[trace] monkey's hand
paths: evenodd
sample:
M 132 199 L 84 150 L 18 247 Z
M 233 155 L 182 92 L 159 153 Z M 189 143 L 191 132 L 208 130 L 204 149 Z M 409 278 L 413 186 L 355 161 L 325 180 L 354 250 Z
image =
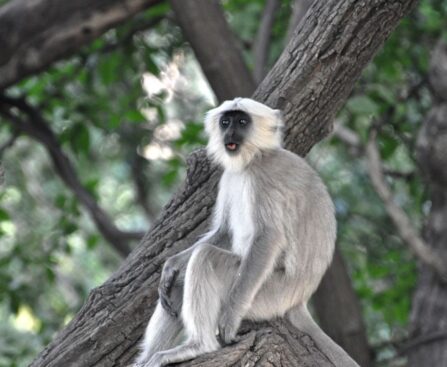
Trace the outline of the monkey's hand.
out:
M 222 313 L 220 315 L 218 323 L 219 335 L 221 342 L 225 345 L 230 344 L 236 341 L 236 335 L 242 320 L 242 318 L 239 313 L 235 311 L 235 308 L 228 305 L 224 305 Z
M 163 268 L 159 285 L 158 291 L 161 305 L 171 316 L 176 317 L 178 316 L 178 310 L 175 308 L 171 298 L 171 292 L 180 270 L 178 265 L 174 259 L 175 258 L 169 258 L 166 262 Z

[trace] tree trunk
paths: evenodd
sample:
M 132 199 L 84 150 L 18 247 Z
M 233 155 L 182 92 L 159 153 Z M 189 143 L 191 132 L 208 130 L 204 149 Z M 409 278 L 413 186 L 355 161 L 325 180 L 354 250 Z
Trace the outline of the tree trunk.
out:
M 227 23 L 220 5 L 217 1 L 203 0 L 170 0 L 177 20 L 196 55 L 203 71 L 219 101 L 233 98 L 237 96 L 250 97 L 255 89 L 254 80 L 243 59 L 242 54 L 237 45 L 237 41 Z
M 45 69 L 52 63 L 70 55 L 108 30 L 127 20 L 139 12 L 161 1 L 159 0 L 100 0 L 94 1 L 84 0 L 61 1 L 57 0 L 16 0 L 8 2 L 0 8 L 0 90 L 4 89 L 27 76 Z
M 425 178 L 430 190 L 431 209 L 424 231 L 426 242 L 444 256 L 447 264 L 447 209 L 447 67 L 447 43 L 440 41 L 436 47 L 432 57 L 430 69 L 430 82 L 434 94 L 435 102 L 432 108 L 423 124 L 418 137 L 417 149 L 419 164 L 424 170 Z M 408 367 L 430 366 L 447 366 L 447 282 L 442 282 L 434 272 L 426 266 L 420 265 L 419 279 L 413 300 L 411 319 L 411 339 L 405 349 L 409 357 Z
M 31 366 L 123 366 L 129 363 L 136 352 L 136 345 L 153 310 L 157 297 L 157 286 L 161 267 L 166 258 L 191 245 L 204 230 L 214 202 L 220 172 L 207 162 L 203 149 L 191 155 L 187 180 L 184 186 L 164 209 L 160 218 L 138 247 L 104 285 L 93 290 L 84 306 L 71 322 L 35 360 Z M 308 14 L 301 30 L 290 43 L 275 66 L 254 94 L 254 98 L 269 105 L 283 110 L 286 122 L 286 147 L 302 156 L 330 130 L 335 113 L 345 100 L 363 69 L 401 18 L 415 4 L 415 0 L 387 0 L 364 2 L 352 0 L 330 0 L 322 2 L 316 2 Z M 265 326 L 254 331 L 254 341 L 233 364 L 241 365 L 246 357 L 246 350 L 255 351 L 265 347 L 262 359 L 255 354 L 248 364 L 254 366 L 280 366 L 283 362 L 281 351 L 289 348 L 297 353 L 290 357 L 289 365 L 324 365 L 315 348 L 307 348 L 296 335 L 284 321 L 277 321 L 283 338 L 279 343 L 272 342 Z M 209 355 L 193 361 L 188 365 L 216 366 L 216 360 L 211 361 Z M 212 354 L 212 358 L 226 359 L 228 351 L 240 348 L 238 344 Z M 307 362 L 299 361 L 300 349 L 312 353 Z M 302 344 L 302 349 L 296 343 Z
M 352 285 L 341 255 L 337 251 L 335 259 L 314 298 L 317 305 L 316 312 L 324 330 L 356 360 L 364 367 L 368 367 L 371 363 L 371 357 L 359 302 Z M 232 71 L 240 69 L 242 58 L 240 51 L 236 44 L 227 41 L 225 37 L 233 36 L 227 27 L 223 27 L 225 32 L 216 32 L 214 24 L 225 22 L 223 14 L 220 9 L 209 1 L 175 1 L 175 12 L 178 18 L 182 20 L 180 25 L 189 42 L 197 55 L 206 55 L 199 60 L 204 64 L 203 68 L 206 72 L 208 64 L 218 65 L 224 71 Z M 245 95 L 246 87 L 253 84 L 251 76 L 244 68 L 240 74 L 232 72 L 223 74 L 227 82 L 223 84 L 213 73 L 205 72 L 212 87 L 217 89 L 220 95 L 234 96 Z M 265 22 L 261 22 L 258 32 L 258 38 L 263 39 L 262 43 L 267 43 L 269 28 L 273 22 L 274 8 L 278 5 L 275 0 L 266 4 L 264 14 Z M 297 0 L 295 4 L 292 22 L 298 22 L 299 12 L 302 18 L 310 6 L 311 0 Z M 221 58 L 217 53 L 221 44 L 225 44 L 225 57 Z M 197 26 L 199 17 L 206 17 L 207 21 Z M 214 34 L 212 38 L 204 42 L 204 35 Z M 335 319 L 333 309 L 341 310 Z M 214 21 L 210 14 L 218 17 L 220 22 Z M 257 63 L 260 56 L 253 51 Z M 264 44 L 260 53 L 266 52 Z M 209 6 L 215 12 L 210 12 Z

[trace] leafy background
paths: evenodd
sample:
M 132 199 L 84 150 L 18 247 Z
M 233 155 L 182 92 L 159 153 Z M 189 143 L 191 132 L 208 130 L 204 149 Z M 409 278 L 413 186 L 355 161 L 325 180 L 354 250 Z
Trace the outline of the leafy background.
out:
M 215 103 L 213 95 L 180 31 L 172 20 L 170 7 L 164 3 L 139 15 L 123 26 L 108 32 L 74 57 L 58 63 L 37 76 L 30 77 L 9 90 L 10 95 L 25 95 L 32 104 L 40 109 L 67 155 L 72 161 L 83 184 L 122 230 L 147 230 L 163 206 L 184 178 L 186 155 L 205 142 L 201 121 L 205 111 Z M 55 173 L 48 156 L 43 147 L 27 136 L 20 136 L 0 119 L 0 144 L 15 137 L 1 155 L 4 180 L 0 193 L 0 366 L 25 366 L 77 312 L 91 289 L 100 284 L 118 267 L 122 259 L 101 236 L 81 204 Z M 411 296 L 416 280 L 416 264 L 397 234 L 370 182 L 362 153 L 332 136 L 314 148 L 309 157 L 328 185 L 336 205 L 339 226 L 338 242 L 348 263 L 356 291 L 361 300 L 370 342 L 375 349 L 378 365 L 386 366 L 395 361 L 395 351 L 390 342 L 407 336 Z M 423 0 L 409 18 L 404 20 L 366 70 L 337 119 L 365 141 L 372 122 L 386 118 L 379 135 L 380 153 L 396 200 L 420 230 L 430 205 L 414 155 L 415 140 L 422 121 L 432 103 L 427 83 L 427 74 L 430 52 L 439 37 L 446 37 L 447 1 Z M 228 20 L 244 48 L 247 64 L 253 67 L 251 49 L 265 1 L 226 0 L 224 4 Z M 291 3 L 283 0 L 274 25 L 269 61 L 272 66 L 284 46 Z

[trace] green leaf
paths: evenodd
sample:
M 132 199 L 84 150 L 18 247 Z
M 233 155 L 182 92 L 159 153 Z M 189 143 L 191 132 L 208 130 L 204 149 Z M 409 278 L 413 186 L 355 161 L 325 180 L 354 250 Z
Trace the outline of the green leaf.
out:
M 0 208 L 0 222 L 3 221 L 8 221 L 10 220 L 10 216 L 4 209 Z
M 57 208 L 62 209 L 64 208 L 65 204 L 67 199 L 66 198 L 63 194 L 58 194 L 56 198 L 55 199 L 54 203 Z
M 120 75 L 119 66 L 121 62 L 121 57 L 117 55 L 110 55 L 110 56 L 102 59 L 98 67 L 100 77 L 102 81 L 105 86 L 109 85 L 117 80 Z
M 93 250 L 99 243 L 99 236 L 97 235 L 90 235 L 87 239 L 86 244 L 87 242 L 87 247 L 89 250 Z
M 390 104 L 394 104 L 395 102 L 395 97 L 393 91 L 388 87 L 384 85 L 380 84 L 376 84 L 375 86 L 374 84 L 373 90 L 377 95 L 379 98 L 386 102 Z
M 56 276 L 54 271 L 51 267 L 47 266 L 45 266 L 45 271 L 47 278 L 50 282 L 50 283 L 54 283 Z
M 350 99 L 347 104 L 347 108 L 354 114 L 363 115 L 377 115 L 379 111 L 379 107 L 377 103 L 367 96 L 357 96 Z
M 151 6 L 149 10 L 146 12 L 152 17 L 158 17 L 166 15 L 170 10 L 170 4 L 167 2 L 161 2 L 163 3 L 153 6 Z
M 159 67 L 157 65 L 151 56 L 147 57 L 146 56 L 145 65 L 147 70 L 154 75 L 159 75 L 160 71 Z
M 165 173 L 162 178 L 162 184 L 167 187 L 169 187 L 173 185 L 176 181 L 178 176 L 178 172 L 176 169 L 172 169 Z
M 128 111 L 127 111 L 125 115 L 126 120 L 130 122 L 137 123 L 141 123 L 145 121 L 144 117 L 139 110 L 132 109 Z
M 80 153 L 88 153 L 90 145 L 90 135 L 87 127 L 83 124 L 79 123 L 74 126 L 72 130 L 72 136 L 71 145 L 74 151 L 79 154 Z
M 390 135 L 380 135 L 379 145 L 381 156 L 383 160 L 387 160 L 391 157 L 398 147 L 399 146 L 399 142 L 397 139 Z
M 175 142 L 176 147 L 180 147 L 186 145 L 202 145 L 206 142 L 202 135 L 203 133 L 203 123 L 188 122 L 182 131 L 181 136 Z

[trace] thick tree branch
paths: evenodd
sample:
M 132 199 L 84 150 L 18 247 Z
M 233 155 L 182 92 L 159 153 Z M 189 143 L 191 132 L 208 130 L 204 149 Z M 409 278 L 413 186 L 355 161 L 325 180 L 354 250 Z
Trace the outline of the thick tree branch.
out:
M 253 48 L 254 62 L 254 77 L 256 82 L 259 83 L 264 77 L 267 71 L 267 65 L 272 29 L 274 22 L 275 16 L 280 5 L 280 0 L 267 0 L 258 30 Z
M 330 334 L 336 342 L 340 344 L 348 353 L 364 367 L 369 366 L 371 362 L 370 353 L 360 307 L 358 299 L 352 287 L 351 281 L 343 262 L 341 255 L 337 248 L 335 259 L 321 285 L 321 290 L 314 295 L 314 302 L 321 307 L 316 307 L 318 317 L 324 330 Z M 187 27 L 190 31 L 185 33 L 189 36 L 195 35 L 191 43 L 197 55 L 200 54 L 209 47 L 208 43 L 193 42 L 195 38 L 201 35 L 194 33 L 198 30 L 190 25 L 195 23 L 191 21 L 184 23 L 183 27 Z M 227 78 L 237 77 L 237 80 L 233 84 L 236 89 L 228 91 L 236 96 L 244 92 L 243 90 L 238 90 L 237 86 L 244 75 L 240 75 L 228 74 Z M 239 60 L 227 56 L 224 60 L 219 60 L 220 63 L 224 63 L 227 69 L 234 69 Z M 265 17 L 270 17 L 269 22 L 273 22 L 273 13 L 269 6 L 273 6 L 272 2 L 268 2 L 264 14 Z M 333 307 L 343 308 L 345 312 L 339 312 L 336 322 L 328 321 L 333 318 Z M 297 4 L 301 11 L 306 12 L 311 2 L 302 0 L 301 3 Z M 239 51 L 235 45 L 227 44 L 228 47 L 232 46 L 234 50 L 224 50 L 228 54 L 238 54 Z M 267 25 L 260 25 L 260 33 L 265 37 L 268 32 L 262 27 L 267 27 Z M 205 28 L 201 28 L 199 32 L 206 33 Z M 213 59 L 219 59 L 218 55 L 213 55 Z M 211 80 L 211 84 L 214 88 L 215 83 Z M 334 287 L 337 287 L 337 292 L 333 292 Z M 295 8 L 295 18 L 297 15 Z M 266 43 L 266 38 L 262 41 Z M 328 308 L 329 304 L 333 306 Z M 246 84 L 250 83 L 249 79 Z M 260 58 L 259 54 L 256 58 Z
M 430 87 L 434 97 L 432 107 L 425 118 L 418 134 L 416 148 L 418 164 L 423 173 L 423 177 L 429 189 L 430 204 L 430 212 L 425 223 L 423 232 L 426 243 L 438 254 L 444 255 L 444 261 L 447 255 L 447 131 L 447 42 L 442 36 L 437 43 L 431 55 L 429 74 Z M 411 337 L 422 342 L 413 345 L 406 349 L 409 367 L 430 366 L 440 366 L 447 364 L 447 339 L 445 335 L 447 331 L 447 289 L 446 282 L 441 280 L 429 266 L 421 266 L 416 289 L 414 294 L 411 315 Z
M 374 188 L 382 200 L 388 214 L 393 222 L 403 241 L 408 244 L 411 251 L 425 264 L 430 267 L 445 281 L 447 280 L 447 264 L 442 257 L 426 244 L 424 240 L 421 238 L 408 217 L 402 209 L 394 202 L 392 193 L 385 180 L 382 169 L 379 152 L 376 141 L 376 137 L 377 133 L 374 129 L 371 133 L 365 150 L 368 161 L 368 168 L 370 177 Z
M 192 48 L 218 100 L 221 101 L 239 96 L 249 97 L 255 89 L 255 82 L 242 57 L 242 53 L 237 48 L 237 42 L 225 19 L 220 5 L 217 1 L 203 0 L 170 0 L 176 18 Z
M 16 0 L 8 2 L 0 8 L 0 47 L 2 51 L 0 55 L 0 90 L 5 88 L 30 75 L 45 69 L 52 63 L 70 55 L 108 30 L 127 20 L 136 14 L 162 1 L 159 0 L 103 0 L 95 1 L 85 0 L 69 1 L 47 0 Z
M 188 176 L 184 186 L 164 209 L 160 218 L 143 240 L 141 245 L 131 253 L 118 271 L 103 285 L 92 291 L 84 307 L 72 321 L 36 359 L 31 366 L 123 366 L 129 363 L 136 352 L 136 345 L 155 305 L 160 269 L 166 258 L 191 245 L 204 230 L 214 204 L 219 172 L 211 166 L 202 149 L 190 157 Z M 415 0 L 382 0 L 371 2 L 360 2 L 353 0 L 329 0 L 315 3 L 311 8 L 299 32 L 289 44 L 273 69 L 255 92 L 254 98 L 271 106 L 283 109 L 287 126 L 286 147 L 303 155 L 330 130 L 335 113 L 346 99 L 362 69 L 371 59 L 391 31 L 416 2 Z M 255 344 L 249 349 L 255 351 L 268 343 L 262 328 L 256 332 Z M 205 356 L 199 361 L 192 361 L 186 365 L 216 366 L 215 362 Z M 272 366 L 268 358 L 262 360 L 255 357 L 249 362 L 254 366 Z M 287 340 L 296 340 L 291 333 L 285 333 Z M 274 348 L 269 351 L 269 356 L 278 355 Z M 227 354 L 226 349 L 214 354 L 220 356 Z M 273 365 L 278 366 L 284 361 L 280 360 Z M 290 364 L 296 366 L 298 362 L 292 360 Z
M 128 242 L 134 240 L 140 240 L 144 234 L 143 232 L 124 232 L 118 229 L 104 210 L 99 206 L 94 198 L 82 184 L 77 175 L 74 167 L 67 155 L 62 150 L 56 137 L 38 110 L 30 105 L 23 99 L 9 97 L 0 95 L 0 113 L 4 116 L 5 120 L 11 123 L 14 128 L 40 142 L 46 149 L 52 161 L 56 172 L 81 203 L 86 209 L 100 232 L 104 237 L 121 255 L 126 256 L 130 253 L 130 248 Z M 26 119 L 22 118 L 14 110 L 14 108 L 18 109 L 25 114 Z

